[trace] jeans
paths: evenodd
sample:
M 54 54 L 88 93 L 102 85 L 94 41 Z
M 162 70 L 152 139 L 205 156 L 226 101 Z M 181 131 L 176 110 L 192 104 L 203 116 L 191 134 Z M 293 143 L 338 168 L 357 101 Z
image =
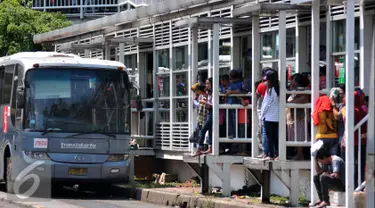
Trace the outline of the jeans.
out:
M 344 192 L 345 190 L 345 186 L 343 182 L 338 178 L 334 178 L 325 173 L 322 173 L 322 174 L 314 176 L 314 182 L 320 201 L 324 201 L 328 203 L 329 203 L 329 194 L 328 189 L 334 190 L 335 191 Z
M 262 127 L 261 131 L 262 139 L 262 148 L 263 154 L 267 155 L 268 157 L 269 153 L 268 146 L 268 141 L 266 133 L 265 125 L 265 121 L 263 119 L 262 122 Z
M 203 143 L 205 139 L 205 135 L 208 130 L 209 132 L 209 137 L 207 142 L 210 147 L 212 144 L 212 111 L 209 111 L 207 115 L 207 117 L 203 125 L 201 131 L 200 129 L 200 134 L 199 147 L 202 148 L 203 148 Z
M 275 157 L 277 157 L 278 153 L 278 128 L 279 124 L 278 122 L 274 122 L 264 121 L 266 137 L 268 140 L 268 156 L 272 158 Z
M 228 112 L 228 136 L 230 136 L 235 137 L 236 135 L 236 123 L 237 125 L 236 118 L 236 110 L 234 109 L 229 109 Z
M 338 154 L 339 142 L 338 144 L 338 139 L 318 139 L 322 141 L 325 148 L 330 149 L 330 151 L 331 155 L 341 156 Z

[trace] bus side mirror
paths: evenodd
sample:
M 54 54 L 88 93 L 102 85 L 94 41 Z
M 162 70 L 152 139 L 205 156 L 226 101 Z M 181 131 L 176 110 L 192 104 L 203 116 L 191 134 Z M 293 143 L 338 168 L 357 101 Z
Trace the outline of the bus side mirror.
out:
M 18 89 L 17 87 L 17 108 L 21 108 L 20 109 L 24 108 L 25 102 L 24 93 L 24 89 L 23 87 L 19 87 Z

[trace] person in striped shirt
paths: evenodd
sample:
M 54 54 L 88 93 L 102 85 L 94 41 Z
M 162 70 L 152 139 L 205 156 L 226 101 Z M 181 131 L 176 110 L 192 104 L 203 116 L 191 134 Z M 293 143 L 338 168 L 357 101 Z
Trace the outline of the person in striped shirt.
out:
M 268 156 L 264 159 L 269 160 L 278 159 L 278 144 L 279 114 L 279 95 L 280 89 L 278 77 L 277 72 L 273 70 L 273 71 L 267 74 L 267 90 L 262 103 L 261 112 L 261 118 L 264 123 L 265 131 L 268 142 Z

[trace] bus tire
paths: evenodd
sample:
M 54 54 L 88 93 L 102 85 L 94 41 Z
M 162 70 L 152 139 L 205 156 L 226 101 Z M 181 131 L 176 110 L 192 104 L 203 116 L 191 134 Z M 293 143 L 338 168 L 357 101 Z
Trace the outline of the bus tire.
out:
M 6 181 L 5 188 L 7 193 L 11 193 L 12 194 L 14 193 L 14 189 L 13 188 L 14 184 L 12 178 L 11 179 L 12 171 L 12 166 L 11 159 L 12 158 L 8 157 L 6 159 L 7 168 L 6 169 Z

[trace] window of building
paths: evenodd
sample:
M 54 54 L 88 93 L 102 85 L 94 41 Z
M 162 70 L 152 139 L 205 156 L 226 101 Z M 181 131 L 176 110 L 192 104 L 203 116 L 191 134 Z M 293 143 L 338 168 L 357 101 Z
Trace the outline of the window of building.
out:
M 159 94 L 159 97 L 169 97 L 170 95 L 170 78 L 169 74 L 158 74 L 158 86 L 157 86 Z
M 229 39 L 219 40 L 219 66 L 220 68 L 224 67 L 224 68 L 232 66 L 231 65 L 231 40 Z
M 266 32 L 261 34 L 261 54 L 262 54 L 261 58 L 262 60 L 269 59 L 278 59 L 279 57 L 279 36 L 278 31 L 273 31 L 269 32 Z M 286 58 L 295 57 L 296 47 L 296 45 L 295 28 L 290 28 L 286 30 Z
M 138 73 L 137 64 L 137 55 L 135 54 L 131 55 L 126 55 L 125 58 L 125 63 L 124 63 L 127 68 L 128 71 L 130 75 L 134 75 Z
M 346 21 L 344 20 L 337 20 L 339 21 L 334 21 L 332 24 L 332 30 L 333 40 L 332 38 L 333 43 L 332 48 L 333 46 L 333 52 L 342 52 L 346 51 L 346 25 Z M 355 45 L 354 49 L 357 50 L 359 50 L 360 40 L 360 33 L 359 22 L 359 18 L 356 18 L 355 21 Z
M 346 77 L 345 74 L 346 73 L 345 68 L 345 56 L 334 56 L 333 59 L 333 68 L 334 72 L 335 84 L 336 86 L 340 84 L 345 84 Z M 354 58 L 354 81 L 355 86 L 360 86 L 360 55 L 359 53 L 355 53 Z
M 188 61 L 189 58 L 188 53 L 188 46 L 181 46 L 183 47 L 178 47 L 173 49 L 174 53 L 173 56 L 173 60 L 174 66 L 173 70 L 187 70 L 189 66 Z
M 159 114 L 160 122 L 169 122 L 170 120 L 170 101 L 166 100 L 163 100 L 159 101 Z
M 165 49 L 157 51 L 158 57 L 158 72 L 169 72 L 170 68 L 170 64 L 169 49 Z

